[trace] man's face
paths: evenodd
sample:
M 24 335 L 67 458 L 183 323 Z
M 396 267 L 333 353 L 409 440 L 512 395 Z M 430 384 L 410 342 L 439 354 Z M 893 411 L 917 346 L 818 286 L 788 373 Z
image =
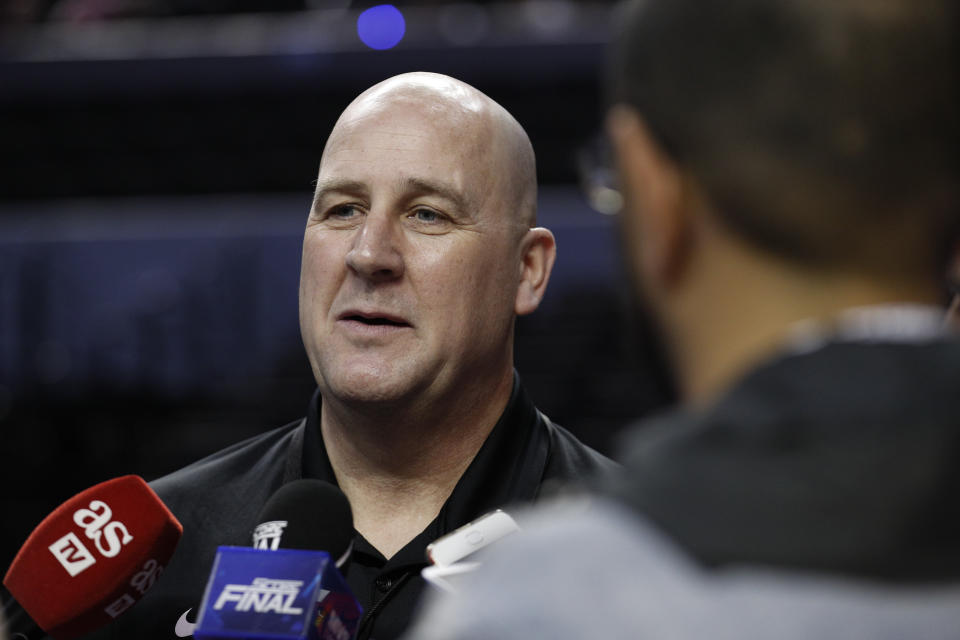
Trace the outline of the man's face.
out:
M 520 227 L 505 195 L 506 178 L 497 175 L 490 131 L 474 115 L 426 109 L 420 101 L 397 101 L 371 109 L 357 109 L 342 118 L 329 138 L 319 171 L 317 196 L 305 230 L 300 291 L 301 332 L 315 375 L 325 397 L 348 402 L 398 403 L 414 397 L 430 401 L 467 383 L 480 384 L 511 366 L 514 309 L 520 272 Z

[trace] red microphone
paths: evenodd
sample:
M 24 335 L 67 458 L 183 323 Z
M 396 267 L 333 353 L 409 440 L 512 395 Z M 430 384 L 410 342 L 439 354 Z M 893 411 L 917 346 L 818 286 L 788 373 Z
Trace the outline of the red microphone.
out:
M 57 640 L 68 640 L 105 626 L 135 603 L 153 584 L 171 557 L 183 531 L 182 525 L 141 477 L 128 475 L 103 482 L 85 490 L 58 507 L 35 528 L 17 554 L 2 582 L 26 613 L 44 631 Z M 11 635 L 18 633 L 15 616 L 8 613 Z

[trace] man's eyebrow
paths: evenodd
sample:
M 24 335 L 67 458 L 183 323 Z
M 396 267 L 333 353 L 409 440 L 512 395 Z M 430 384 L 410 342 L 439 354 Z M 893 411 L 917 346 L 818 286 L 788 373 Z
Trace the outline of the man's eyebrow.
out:
M 312 204 L 312 210 L 315 210 L 323 197 L 330 193 L 366 193 L 366 186 L 361 181 L 334 178 L 324 180 L 317 183 Z
M 438 182 L 420 178 L 408 177 L 403 180 L 402 187 L 405 192 L 412 192 L 421 195 L 425 195 L 430 194 L 438 196 L 451 202 L 460 214 L 470 215 L 470 210 L 467 200 L 462 193 L 451 186 Z

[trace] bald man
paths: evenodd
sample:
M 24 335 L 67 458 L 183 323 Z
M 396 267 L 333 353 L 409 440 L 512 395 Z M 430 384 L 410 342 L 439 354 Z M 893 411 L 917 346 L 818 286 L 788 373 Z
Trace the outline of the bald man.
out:
M 305 230 L 300 288 L 300 324 L 304 343 L 318 386 L 304 419 L 232 446 L 151 484 L 184 525 L 183 540 L 158 585 L 99 638 L 188 638 L 218 544 L 248 545 L 261 507 L 281 485 L 305 477 L 338 484 L 353 506 L 355 536 L 346 578 L 365 610 L 358 638 L 396 638 L 407 626 L 424 584 L 425 548 L 430 542 L 496 508 L 534 501 L 544 485 L 575 481 L 612 464 L 538 411 L 520 385 L 512 360 L 515 316 L 534 312 L 544 294 L 556 253 L 552 233 L 536 225 L 535 157 L 522 127 L 504 108 L 474 88 L 447 76 L 419 72 L 393 77 L 365 91 L 346 108 L 328 137 Z

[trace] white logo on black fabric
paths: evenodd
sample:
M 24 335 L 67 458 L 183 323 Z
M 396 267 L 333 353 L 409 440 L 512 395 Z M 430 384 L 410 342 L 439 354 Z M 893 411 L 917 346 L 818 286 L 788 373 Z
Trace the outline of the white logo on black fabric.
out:
M 253 531 L 253 547 L 259 549 L 277 550 L 284 530 L 288 523 L 287 521 L 270 521 L 259 524 Z
M 177 637 L 183 638 L 192 636 L 197 624 L 189 622 L 187 618 L 192 609 L 192 608 L 184 612 L 177 621 L 175 627 L 175 633 Z

